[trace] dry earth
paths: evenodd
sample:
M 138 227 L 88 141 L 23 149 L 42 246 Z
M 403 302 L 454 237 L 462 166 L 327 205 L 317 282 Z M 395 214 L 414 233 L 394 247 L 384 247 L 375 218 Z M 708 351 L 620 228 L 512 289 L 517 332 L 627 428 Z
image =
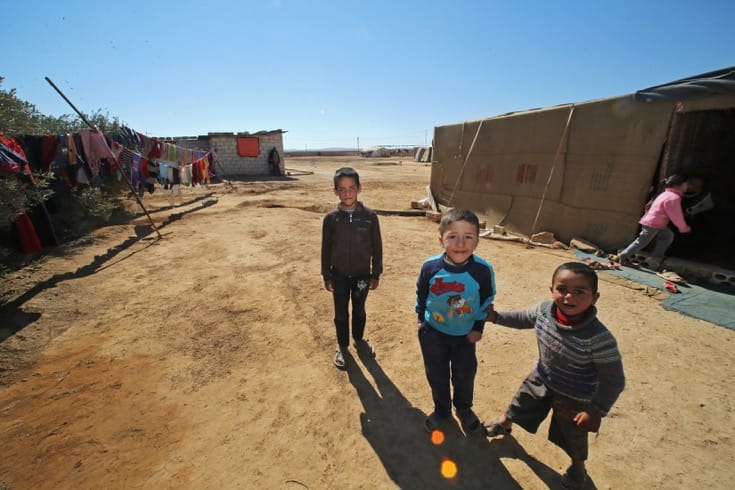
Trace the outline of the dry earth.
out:
M 128 225 L 107 227 L 2 280 L 0 329 L 15 333 L 0 343 L 0 488 L 496 488 L 558 488 L 567 460 L 560 450 L 545 440 L 546 422 L 535 436 L 517 429 L 512 439 L 465 437 L 457 424 L 448 426 L 444 443 L 433 445 L 420 424 L 432 405 L 415 332 L 413 307 L 416 274 L 424 258 L 439 251 L 436 224 L 421 217 L 381 215 L 387 266 L 379 288 L 368 297 L 368 336 L 379 349 L 376 360 L 349 357 L 347 372 L 335 370 L 331 362 L 335 342 L 330 295 L 324 291 L 318 269 L 322 214 L 335 204 L 330 175 L 345 162 L 357 167 L 363 179 L 362 201 L 379 210 L 404 210 L 424 195 L 431 167 L 410 160 L 289 157 L 286 167 L 314 173 L 292 172 L 290 179 L 235 182 L 185 190 L 183 197 L 173 198 L 161 190 L 144 198 L 163 237 L 159 240 L 143 215 Z M 619 339 L 629 385 L 591 445 L 590 474 L 595 488 L 734 488 L 735 458 L 733 331 L 662 309 L 642 288 L 613 281 L 601 274 L 600 316 Z M 499 415 L 534 362 L 537 354 L 533 332 L 489 327 L 479 346 L 475 407 L 482 419 Z M 498 310 L 523 307 L 546 298 L 552 269 L 573 257 L 571 252 L 526 248 L 521 244 L 483 240 L 477 252 L 496 266 Z M 449 480 L 440 475 L 440 463 L 447 458 L 457 463 L 458 475 Z

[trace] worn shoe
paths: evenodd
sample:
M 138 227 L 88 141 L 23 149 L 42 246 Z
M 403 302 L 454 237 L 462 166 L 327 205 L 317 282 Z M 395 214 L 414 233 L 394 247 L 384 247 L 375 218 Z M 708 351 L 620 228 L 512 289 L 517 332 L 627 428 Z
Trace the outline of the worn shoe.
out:
M 376 353 L 374 348 L 367 339 L 361 339 L 359 340 L 355 340 L 354 343 L 355 347 L 359 354 L 366 355 L 370 357 L 375 357 Z
M 486 433 L 487 437 L 507 436 L 511 434 L 513 428 L 506 428 L 501 425 L 497 420 L 493 420 L 485 423 L 484 426 Z
M 632 260 L 625 258 L 620 258 L 619 262 L 621 266 L 630 267 L 630 268 L 639 269 L 640 267 L 638 263 Z
M 343 354 L 341 349 L 337 349 L 334 356 L 333 362 L 335 366 L 339 369 L 344 369 L 345 367 L 345 363 L 344 354 Z
M 437 412 L 433 412 L 424 420 L 424 428 L 429 434 L 438 429 L 450 418 L 440 416 Z
M 583 489 L 587 483 L 588 477 L 587 473 L 585 469 L 579 470 L 570 465 L 562 477 L 561 484 L 566 488 L 578 490 Z
M 471 408 L 458 410 L 456 412 L 462 426 L 466 434 L 486 434 L 485 428 L 477 416 Z

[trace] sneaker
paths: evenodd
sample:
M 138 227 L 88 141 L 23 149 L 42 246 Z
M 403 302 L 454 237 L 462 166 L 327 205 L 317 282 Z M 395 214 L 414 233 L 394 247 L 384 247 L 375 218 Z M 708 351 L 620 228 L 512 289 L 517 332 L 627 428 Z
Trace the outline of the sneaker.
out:
M 433 412 L 424 420 L 424 428 L 429 434 L 438 429 L 450 418 L 440 416 L 437 412 Z
M 374 348 L 367 339 L 361 339 L 359 340 L 355 340 L 354 343 L 356 350 L 361 354 L 367 355 L 370 357 L 375 357 L 376 353 Z
M 345 362 L 344 355 L 341 349 L 337 349 L 334 356 L 333 362 L 335 366 L 339 369 L 344 369 L 345 366 Z
M 580 470 L 572 466 L 568 467 L 561 480 L 562 485 L 566 488 L 579 490 L 584 488 L 587 482 L 588 478 L 587 473 L 585 469 Z

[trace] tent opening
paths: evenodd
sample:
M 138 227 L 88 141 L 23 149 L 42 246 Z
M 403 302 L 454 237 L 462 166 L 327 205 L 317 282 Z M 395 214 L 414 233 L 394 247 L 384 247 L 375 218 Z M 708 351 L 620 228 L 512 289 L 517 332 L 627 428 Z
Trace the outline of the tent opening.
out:
M 713 207 L 685 218 L 692 228 L 692 233 L 678 234 L 667 254 L 671 256 L 735 270 L 735 256 L 732 252 L 735 239 L 735 110 L 730 108 L 722 110 L 710 110 L 676 113 L 672 125 L 669 139 L 667 175 L 678 173 L 690 177 L 701 177 L 703 184 L 702 191 L 696 195 L 682 199 L 684 210 L 710 196 Z

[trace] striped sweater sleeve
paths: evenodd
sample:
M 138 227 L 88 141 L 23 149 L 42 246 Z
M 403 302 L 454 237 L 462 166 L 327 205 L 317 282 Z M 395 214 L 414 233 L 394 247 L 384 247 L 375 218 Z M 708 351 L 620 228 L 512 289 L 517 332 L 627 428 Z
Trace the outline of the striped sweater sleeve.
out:
M 540 313 L 540 305 L 535 305 L 535 306 L 522 310 L 506 312 L 496 312 L 496 318 L 494 323 L 510 328 L 523 329 L 529 329 L 534 327 L 537 318 Z
M 591 357 L 597 371 L 598 377 L 598 386 L 596 395 L 592 401 L 593 407 L 599 411 L 602 416 L 607 415 L 609 411 L 625 387 L 625 379 L 621 357 L 615 337 L 606 329 L 594 338 L 594 342 L 592 350 Z

